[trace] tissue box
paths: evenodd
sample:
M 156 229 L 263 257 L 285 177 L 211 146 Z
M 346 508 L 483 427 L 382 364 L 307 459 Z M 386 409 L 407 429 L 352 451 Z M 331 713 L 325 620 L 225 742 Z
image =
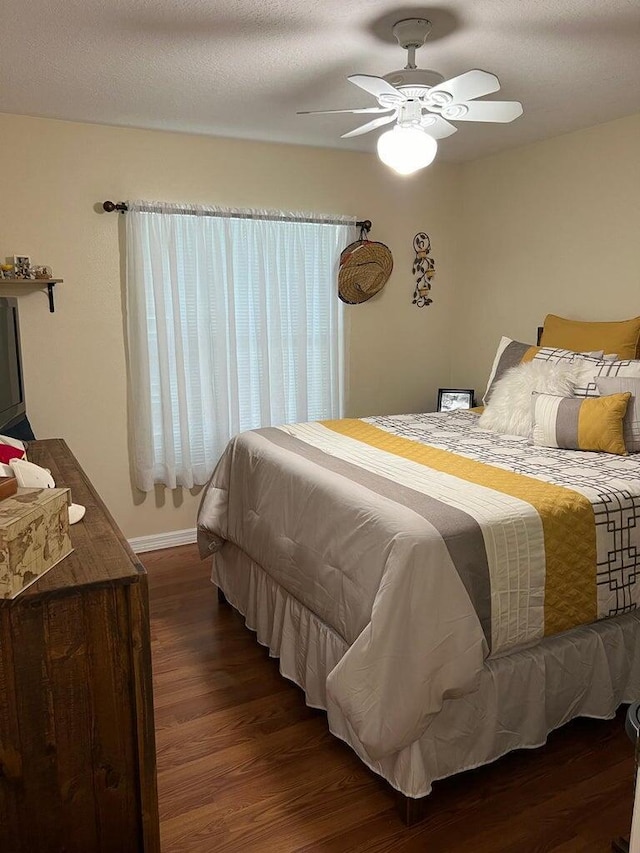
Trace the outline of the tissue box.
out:
M 71 552 L 72 548 L 69 532 L 68 507 L 71 501 L 69 488 L 34 489 L 19 488 L 16 494 L 0 501 L 0 599 L 13 598 Z

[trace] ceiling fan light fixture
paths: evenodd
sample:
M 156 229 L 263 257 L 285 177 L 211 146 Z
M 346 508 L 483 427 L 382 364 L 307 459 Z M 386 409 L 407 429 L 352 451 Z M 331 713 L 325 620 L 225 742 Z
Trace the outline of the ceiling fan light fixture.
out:
M 379 159 L 401 175 L 409 175 L 427 166 L 434 160 L 437 149 L 437 140 L 447 138 L 459 129 L 452 122 L 479 122 L 508 123 L 518 118 L 523 112 L 522 103 L 515 101 L 477 100 L 500 90 L 500 82 L 495 74 L 475 68 L 446 80 L 438 72 L 416 68 L 415 53 L 425 42 L 431 28 L 430 22 L 425 18 L 411 18 L 395 22 L 393 32 L 400 46 L 408 51 L 407 62 L 403 70 L 391 72 L 382 77 L 366 74 L 349 75 L 347 80 L 376 99 L 377 107 L 336 110 L 322 110 L 304 114 L 353 113 L 378 113 L 378 117 L 342 134 L 342 138 L 357 137 L 377 130 L 385 124 L 398 122 L 395 128 L 382 134 L 378 141 L 377 148 Z
M 396 126 L 391 130 L 387 131 L 380 136 L 377 143 L 377 151 L 379 159 L 399 174 L 404 175 L 409 175 L 431 164 L 435 158 L 437 150 L 437 141 L 423 130 L 413 127 L 406 127 Z

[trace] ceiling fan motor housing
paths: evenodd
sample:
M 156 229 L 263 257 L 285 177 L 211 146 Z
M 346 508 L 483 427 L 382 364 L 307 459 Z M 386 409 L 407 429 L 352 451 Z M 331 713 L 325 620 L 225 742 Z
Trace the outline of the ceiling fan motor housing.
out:
M 403 69 L 383 75 L 383 79 L 396 88 L 403 90 L 410 88 L 421 89 L 423 95 L 425 90 L 440 85 L 445 79 L 443 75 L 437 72 L 426 69 Z M 410 97 L 413 97 L 408 92 L 404 92 Z

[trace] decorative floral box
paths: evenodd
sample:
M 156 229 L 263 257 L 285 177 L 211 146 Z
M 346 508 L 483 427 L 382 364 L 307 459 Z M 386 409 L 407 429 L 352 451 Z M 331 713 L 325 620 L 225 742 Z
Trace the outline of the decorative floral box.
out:
M 13 598 L 71 552 L 72 548 L 69 532 L 68 507 L 70 503 L 70 490 L 63 488 L 39 489 L 20 488 L 15 494 L 0 501 L 0 599 Z

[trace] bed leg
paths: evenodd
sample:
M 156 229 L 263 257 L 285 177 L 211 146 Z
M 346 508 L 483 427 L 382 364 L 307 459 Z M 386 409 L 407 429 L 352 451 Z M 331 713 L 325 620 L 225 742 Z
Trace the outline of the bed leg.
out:
M 428 798 L 424 797 L 416 799 L 408 797 L 396 791 L 396 808 L 402 820 L 407 826 L 412 826 L 425 818 L 427 810 L 426 802 Z
M 224 593 L 220 587 L 217 587 L 217 596 L 219 604 L 224 605 L 228 605 L 228 601 L 224 594 Z

